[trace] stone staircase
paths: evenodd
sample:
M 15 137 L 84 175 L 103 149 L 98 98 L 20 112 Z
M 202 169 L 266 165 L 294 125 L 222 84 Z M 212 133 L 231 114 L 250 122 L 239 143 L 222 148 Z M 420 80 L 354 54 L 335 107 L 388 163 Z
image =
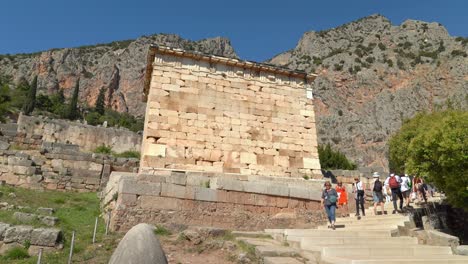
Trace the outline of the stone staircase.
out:
M 393 204 L 387 203 L 384 209 L 390 214 L 380 215 L 374 215 L 372 207 L 367 209 L 366 215 L 359 219 L 355 217 L 337 218 L 335 231 L 325 225 L 320 226 L 316 229 L 268 229 L 263 232 L 233 232 L 237 240 L 254 247 L 257 255 L 266 264 L 362 264 L 394 264 L 398 263 L 451 264 L 457 264 L 468 263 L 468 257 L 464 256 L 454 255 L 451 248 L 447 246 L 431 246 L 418 244 L 417 238 L 411 237 L 399 236 L 398 226 L 404 226 L 409 224 L 409 217 L 402 214 L 392 214 Z

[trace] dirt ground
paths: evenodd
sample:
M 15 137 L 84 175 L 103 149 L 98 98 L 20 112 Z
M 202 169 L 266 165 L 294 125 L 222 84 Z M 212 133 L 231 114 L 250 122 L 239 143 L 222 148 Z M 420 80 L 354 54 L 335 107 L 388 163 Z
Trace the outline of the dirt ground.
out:
M 186 240 L 179 235 L 160 236 L 161 243 L 168 260 L 169 264 L 217 264 L 240 263 L 258 263 L 254 256 L 252 250 L 244 245 L 239 245 L 233 238 L 219 237 L 208 238 L 204 241 L 198 244 L 194 244 L 193 241 Z

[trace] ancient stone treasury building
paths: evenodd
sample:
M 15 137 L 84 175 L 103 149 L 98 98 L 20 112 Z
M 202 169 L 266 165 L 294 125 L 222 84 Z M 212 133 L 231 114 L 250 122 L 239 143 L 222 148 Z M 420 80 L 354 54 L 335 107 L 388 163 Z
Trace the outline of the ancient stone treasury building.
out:
M 301 177 L 305 175 L 321 174 L 318 156 L 315 123 L 312 99 L 307 97 L 307 86 L 313 77 L 301 73 L 282 70 L 267 66 L 220 57 L 199 55 L 182 51 L 153 47 L 154 59 L 148 93 L 141 167 L 142 171 L 150 171 L 154 168 L 164 168 L 225 173 L 239 173 L 245 175 L 258 175 L 292 177 Z
M 268 65 L 158 46 L 152 46 L 149 51 L 144 96 L 147 103 L 139 175 L 113 175 L 105 192 L 107 197 L 118 197 L 112 209 L 112 227 L 116 230 L 126 230 L 139 222 L 172 223 L 191 225 L 208 225 L 233 228 L 254 229 L 283 226 L 312 226 L 321 215 L 318 209 L 322 183 L 320 165 L 318 156 L 313 99 L 311 84 L 315 76 Z M 110 195 L 116 191 L 119 195 Z

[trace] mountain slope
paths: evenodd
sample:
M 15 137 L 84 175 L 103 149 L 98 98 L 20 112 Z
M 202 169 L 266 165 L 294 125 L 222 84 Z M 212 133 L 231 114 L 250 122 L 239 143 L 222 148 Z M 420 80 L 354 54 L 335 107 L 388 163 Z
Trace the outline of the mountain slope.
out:
M 431 111 L 448 103 L 464 109 L 468 109 L 468 39 L 451 37 L 443 26 L 437 23 L 428 23 L 420 21 L 408 20 L 398 26 L 394 26 L 387 18 L 379 15 L 373 15 L 326 31 L 305 33 L 294 49 L 278 55 L 267 62 L 293 69 L 301 69 L 310 72 L 315 72 L 319 75 L 314 84 L 314 88 L 319 144 L 331 143 L 361 165 L 387 166 L 386 149 L 387 140 L 392 133 L 399 129 L 404 119 L 410 118 L 420 111 Z
M 32 54 L 0 55 L 0 74 L 12 76 L 14 82 L 18 83 L 21 78 L 31 81 L 34 75 L 38 75 L 38 82 L 39 92 L 51 94 L 63 89 L 66 96 L 69 97 L 78 78 L 80 82 L 80 102 L 85 102 L 89 105 L 94 105 L 101 88 L 106 88 L 106 95 L 107 105 L 120 112 L 128 112 L 134 115 L 140 116 L 144 115 L 145 104 L 141 103 L 144 73 L 148 48 L 150 44 L 158 44 L 181 48 L 230 57 L 238 57 L 227 39 L 218 37 L 216 38 L 193 41 L 186 40 L 176 35 L 159 34 L 139 38 L 135 40 L 119 41 L 107 44 L 74 48 L 56 49 Z

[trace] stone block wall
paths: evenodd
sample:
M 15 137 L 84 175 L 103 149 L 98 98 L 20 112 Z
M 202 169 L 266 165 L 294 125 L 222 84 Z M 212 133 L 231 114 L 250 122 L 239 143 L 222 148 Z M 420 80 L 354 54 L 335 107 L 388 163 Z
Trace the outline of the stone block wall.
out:
M 323 180 L 305 180 L 301 178 L 296 179 L 277 177 L 267 177 L 254 175 L 228 174 L 207 172 L 179 171 L 159 169 L 154 171 L 153 175 L 113 172 L 105 191 L 105 197 L 102 202 L 106 210 L 111 210 L 111 229 L 117 231 L 124 231 L 141 222 L 167 225 L 210 226 L 227 228 L 239 230 L 260 230 L 266 228 L 297 227 L 313 227 L 324 220 L 324 213 L 320 206 L 320 197 L 323 184 Z
M 78 145 L 44 142 L 39 138 L 33 139 L 25 137 L 23 133 L 15 137 L 11 136 L 7 137 L 0 136 L 0 156 L 0 180 L 10 185 L 26 187 L 26 188 L 64 190 L 87 191 L 95 191 L 105 186 L 112 171 L 136 171 L 139 166 L 139 159 L 115 158 L 110 156 L 90 153 L 80 152 Z
M 110 146 L 112 150 L 118 153 L 126 151 L 140 151 L 141 145 L 141 135 L 124 128 L 110 128 L 87 125 L 77 122 L 73 122 L 65 120 L 51 119 L 44 117 L 40 117 L 20 115 L 18 122 L 18 132 L 25 135 L 27 140 L 40 136 L 43 141 L 68 144 L 74 144 L 79 146 L 81 151 L 92 151 L 97 147 L 103 145 Z
M 142 150 L 141 169 L 147 171 L 153 168 L 167 168 L 213 172 L 292 177 L 300 177 L 307 175 L 321 174 L 318 156 L 314 109 L 309 88 L 310 76 L 300 73 L 273 68 L 265 65 L 213 56 L 208 56 L 153 46 L 149 53 L 154 55 L 150 62 L 152 69 L 149 75 L 146 116 Z

